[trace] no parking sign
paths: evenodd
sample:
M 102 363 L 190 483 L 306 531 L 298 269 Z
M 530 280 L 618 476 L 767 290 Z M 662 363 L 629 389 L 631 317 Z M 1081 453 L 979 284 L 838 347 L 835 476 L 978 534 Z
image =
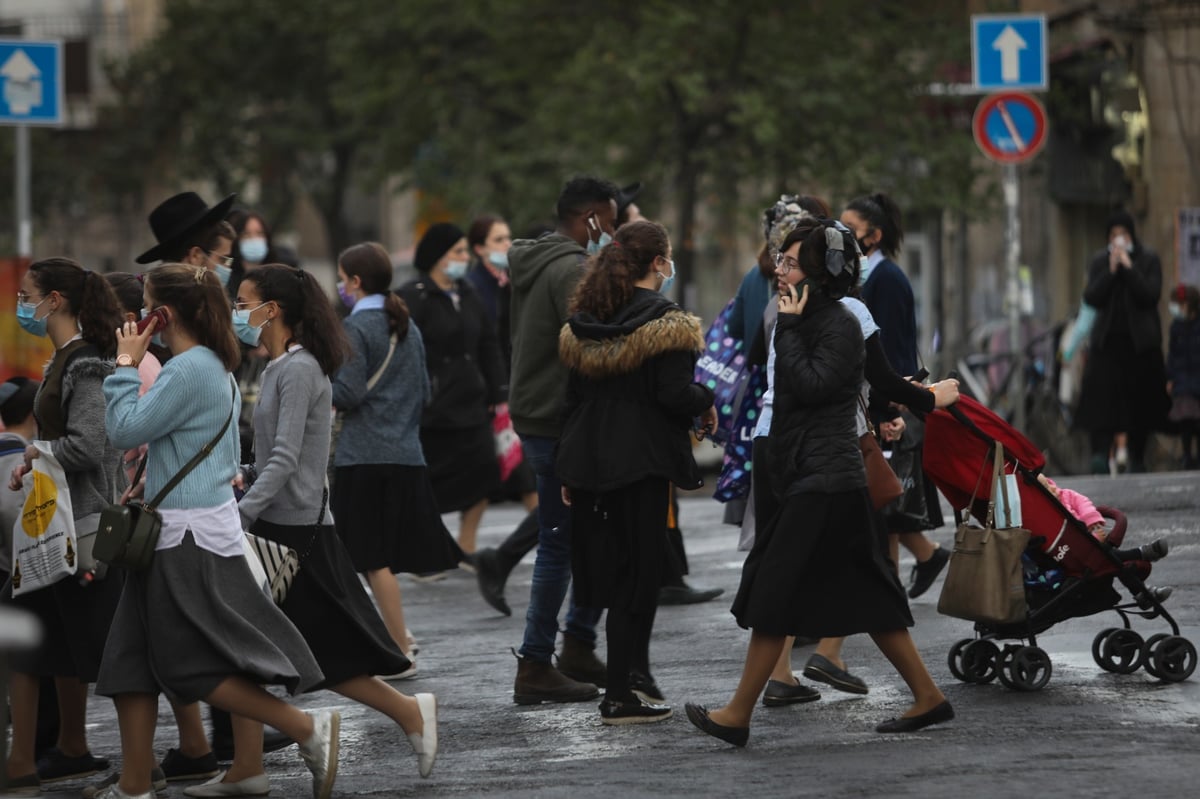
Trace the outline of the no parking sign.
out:
M 1021 163 L 1033 157 L 1043 146 L 1046 136 L 1046 113 L 1041 103 L 1031 96 L 1021 92 L 1004 92 L 989 96 L 982 101 L 975 112 L 972 128 L 976 142 L 984 154 L 993 160 L 1002 163 Z

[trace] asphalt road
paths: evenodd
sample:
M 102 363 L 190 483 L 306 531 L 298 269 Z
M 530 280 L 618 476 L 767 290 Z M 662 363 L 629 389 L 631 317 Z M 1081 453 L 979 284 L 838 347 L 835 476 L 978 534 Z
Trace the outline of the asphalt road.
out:
M 683 716 L 683 701 L 722 705 L 738 680 L 748 634 L 736 626 L 728 611 L 744 557 L 736 551 L 737 530 L 721 524 L 721 506 L 699 494 L 683 499 L 681 516 L 695 585 L 725 587 L 726 595 L 707 604 L 661 609 L 651 651 L 658 683 L 677 712 L 662 724 L 617 728 L 602 727 L 595 703 L 519 708 L 510 701 L 516 662 L 509 649 L 520 644 L 533 555 L 517 568 L 508 589 L 514 617 L 498 616 L 479 598 L 472 575 L 457 571 L 442 582 L 420 584 L 400 577 L 410 625 L 420 642 L 419 677 L 397 685 L 407 692 L 434 691 L 441 705 L 441 754 L 431 780 L 419 780 L 414 757 L 398 728 L 384 717 L 327 692 L 300 698 L 303 708 L 340 707 L 343 713 L 342 756 L 335 796 L 639 797 L 644 796 L 1098 796 L 1200 796 L 1200 674 L 1181 684 L 1160 684 L 1143 671 L 1123 677 L 1099 670 L 1089 653 L 1094 634 L 1118 620 L 1113 612 L 1060 624 L 1038 639 L 1054 663 L 1052 680 L 1036 694 L 960 683 L 950 675 L 945 656 L 954 641 L 970 634 L 970 625 L 936 614 L 939 585 L 913 603 L 917 646 L 959 715 L 948 725 L 905 736 L 881 736 L 872 731 L 878 721 L 900 714 L 908 705 L 905 686 L 864 636 L 847 642 L 846 661 L 872 688 L 862 698 L 826 690 L 818 703 L 756 712 L 749 747 L 738 751 L 696 731 Z M 1200 643 L 1200 472 L 1131 477 L 1065 479 L 1059 482 L 1129 514 L 1131 545 L 1166 537 L 1172 552 L 1156 567 L 1151 583 L 1175 587 L 1168 605 L 1193 643 Z M 309 797 L 309 777 L 293 748 L 266 757 L 274 796 Z M 93 751 L 119 758 L 119 742 L 111 703 L 95 698 L 90 709 Z M 507 505 L 488 511 L 480 537 L 483 545 L 496 543 L 520 520 L 520 509 Z M 168 708 L 163 702 L 157 743 L 162 751 L 176 742 Z M 77 797 L 80 783 L 42 794 L 47 797 Z M 1167 629 L 1161 622 L 1139 622 L 1144 636 Z M 932 533 L 945 547 L 951 543 L 951 529 Z M 809 650 L 795 652 L 796 672 L 802 669 Z

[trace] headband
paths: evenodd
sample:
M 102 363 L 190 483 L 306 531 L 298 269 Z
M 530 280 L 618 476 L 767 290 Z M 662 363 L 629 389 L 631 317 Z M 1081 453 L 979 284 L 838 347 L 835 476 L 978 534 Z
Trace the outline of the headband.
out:
M 826 270 L 834 277 L 838 277 L 846 269 L 845 240 L 850 230 L 838 220 L 822 220 L 826 223 L 825 232 L 825 238 L 827 249 L 825 260 Z M 857 258 L 857 244 L 855 248 Z

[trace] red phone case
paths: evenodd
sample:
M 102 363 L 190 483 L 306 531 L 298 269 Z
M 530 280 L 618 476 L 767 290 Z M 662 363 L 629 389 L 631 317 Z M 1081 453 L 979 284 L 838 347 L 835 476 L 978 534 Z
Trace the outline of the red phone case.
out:
M 139 335 L 145 332 L 152 319 L 157 319 L 158 323 L 156 327 L 156 332 L 161 332 L 165 327 L 168 320 L 166 312 L 161 308 L 157 308 L 138 321 L 137 326 L 137 331 Z

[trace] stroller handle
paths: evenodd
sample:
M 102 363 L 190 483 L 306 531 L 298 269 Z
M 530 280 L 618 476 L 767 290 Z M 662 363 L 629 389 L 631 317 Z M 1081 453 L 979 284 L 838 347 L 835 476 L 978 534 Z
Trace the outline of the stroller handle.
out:
M 1114 547 L 1120 547 L 1127 528 L 1127 519 L 1124 513 L 1114 508 L 1106 506 L 1097 506 L 1097 511 L 1106 518 L 1113 520 L 1114 524 L 1106 539 L 1107 543 Z

